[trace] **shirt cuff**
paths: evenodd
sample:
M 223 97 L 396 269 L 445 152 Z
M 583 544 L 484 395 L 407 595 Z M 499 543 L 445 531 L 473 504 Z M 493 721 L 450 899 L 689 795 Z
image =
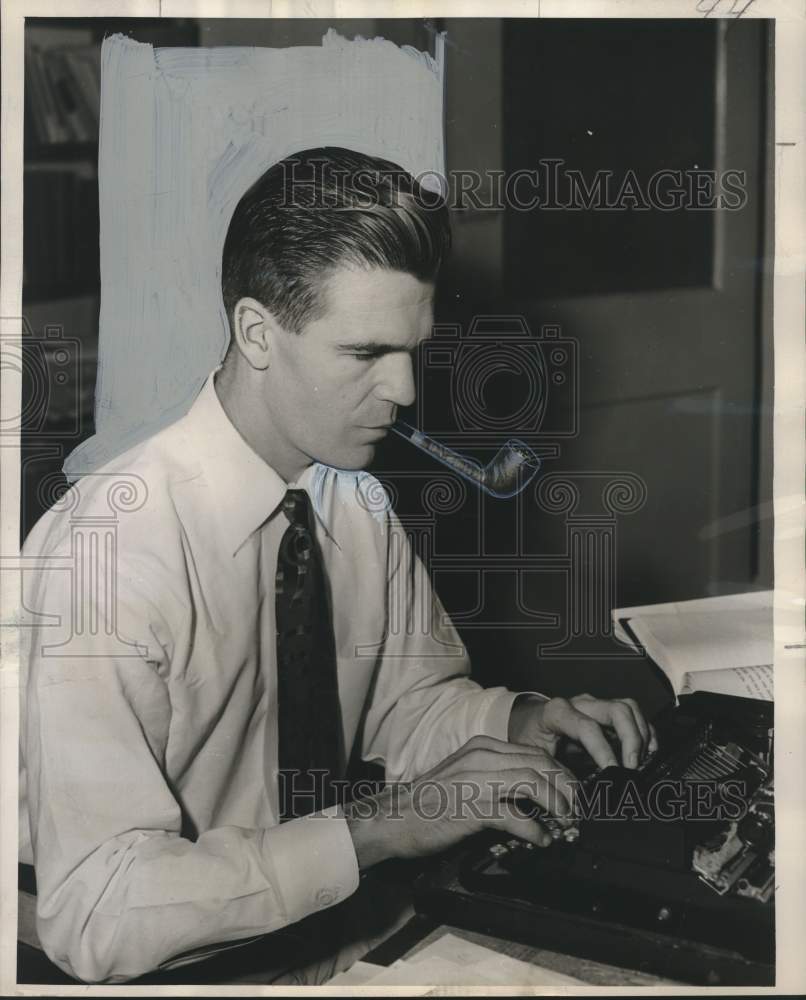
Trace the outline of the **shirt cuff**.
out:
M 508 743 L 510 716 L 515 703 L 520 697 L 529 695 L 548 702 L 548 697 L 540 693 L 528 691 L 522 692 L 511 692 L 501 687 L 500 693 L 490 704 L 486 714 L 480 735 L 485 735 Z
M 271 854 L 278 887 L 282 898 L 288 923 L 293 923 L 313 913 L 330 907 L 344 900 L 359 887 L 359 869 L 351 834 L 341 806 L 337 805 L 317 813 L 284 823 L 267 831 L 267 848 Z

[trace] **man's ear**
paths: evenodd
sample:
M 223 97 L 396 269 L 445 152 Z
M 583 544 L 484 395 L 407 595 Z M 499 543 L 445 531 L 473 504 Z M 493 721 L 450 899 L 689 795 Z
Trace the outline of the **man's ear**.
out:
M 274 337 L 283 330 L 272 312 L 254 298 L 244 297 L 237 302 L 233 311 L 233 337 L 238 349 L 250 366 L 257 370 L 266 370 L 271 362 Z

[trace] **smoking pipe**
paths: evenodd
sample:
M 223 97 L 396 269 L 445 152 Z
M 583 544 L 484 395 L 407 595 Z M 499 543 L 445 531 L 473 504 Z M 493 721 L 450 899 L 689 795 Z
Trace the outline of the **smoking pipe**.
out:
M 390 428 L 423 452 L 430 455 L 490 495 L 497 498 L 509 498 L 521 492 L 535 476 L 540 466 L 540 460 L 530 447 L 517 439 L 509 439 L 484 467 L 474 459 L 463 456 L 399 419 Z

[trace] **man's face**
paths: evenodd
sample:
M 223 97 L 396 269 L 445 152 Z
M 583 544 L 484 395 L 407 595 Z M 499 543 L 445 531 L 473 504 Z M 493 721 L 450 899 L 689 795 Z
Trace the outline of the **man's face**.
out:
M 337 468 L 361 469 L 371 462 L 376 447 L 396 417 L 398 407 L 411 405 L 415 397 L 412 354 L 419 343 L 431 335 L 434 286 L 406 273 L 384 269 L 361 270 L 344 267 L 333 272 L 324 286 L 325 316 L 308 324 L 300 334 L 284 333 L 274 339 L 266 387 L 266 403 L 271 415 L 273 432 L 282 434 L 285 446 L 297 451 L 304 466 L 314 460 Z

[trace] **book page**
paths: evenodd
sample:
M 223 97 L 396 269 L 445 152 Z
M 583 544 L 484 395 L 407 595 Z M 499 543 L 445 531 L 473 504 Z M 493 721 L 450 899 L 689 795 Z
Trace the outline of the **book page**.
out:
M 681 693 L 688 674 L 729 670 L 739 667 L 756 667 L 773 663 L 773 647 L 772 608 L 755 607 L 744 609 L 741 613 L 731 610 L 714 613 L 648 614 L 629 620 L 629 625 L 647 653 L 667 675 L 676 694 Z
M 686 694 L 701 691 L 738 696 L 763 700 L 773 700 L 774 689 L 773 676 L 773 667 L 771 663 L 755 666 L 703 671 L 686 674 L 680 694 Z
M 687 614 L 683 620 L 677 620 L 650 615 L 642 619 L 641 625 L 670 653 L 681 667 L 688 671 L 707 671 L 742 666 L 752 666 L 771 663 L 773 658 L 772 609 L 752 609 L 739 614 L 732 612 Z
M 743 612 L 773 608 L 773 591 L 767 590 L 742 593 L 659 604 L 616 609 L 612 613 L 616 637 L 624 642 L 632 642 L 621 624 L 621 620 L 628 619 L 634 632 L 634 619 L 648 617 L 678 618 L 696 613 L 712 614 L 730 612 Z

